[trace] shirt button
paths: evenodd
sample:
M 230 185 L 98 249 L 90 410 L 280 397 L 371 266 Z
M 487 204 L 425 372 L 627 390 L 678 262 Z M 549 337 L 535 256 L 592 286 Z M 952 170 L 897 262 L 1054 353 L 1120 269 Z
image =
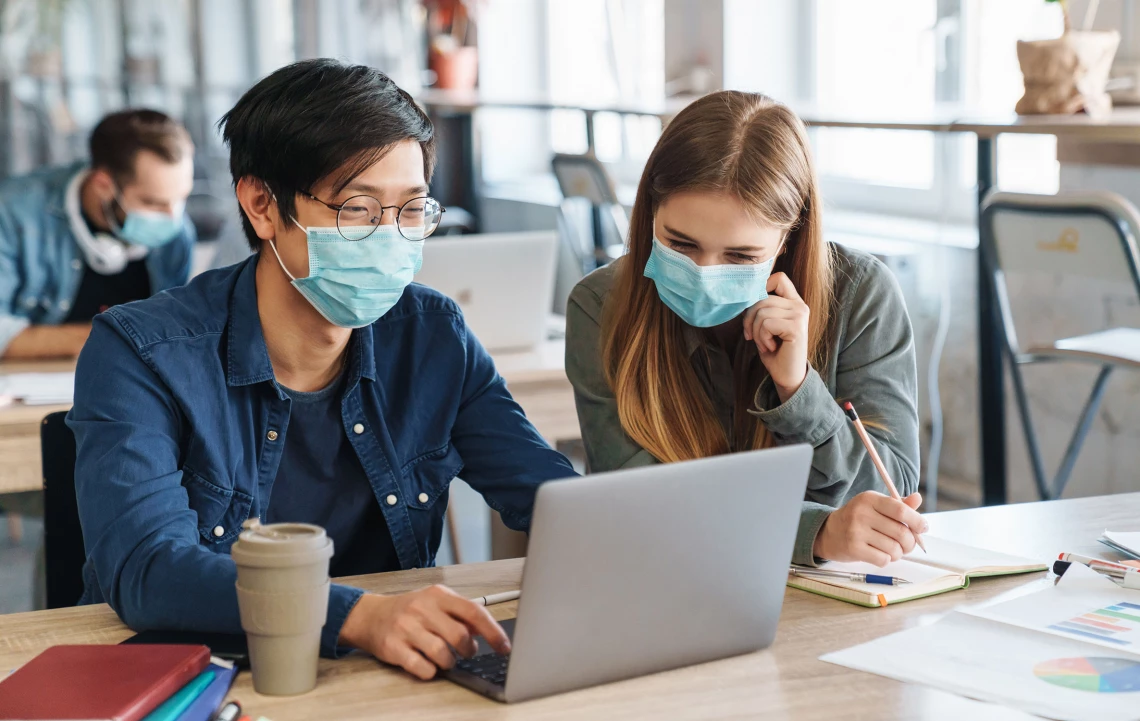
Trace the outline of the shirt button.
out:
M 225 534 L 225 530 L 223 526 L 219 525 L 213 528 L 213 535 L 220 538 Z
M 70 264 L 72 269 L 77 270 L 81 270 L 83 266 L 82 260 L 77 259 L 73 259 Z
M 24 300 L 24 305 L 29 308 L 34 308 L 37 304 L 37 299 L 29 297 Z
M 429 499 L 429 498 L 428 494 L 424 493 L 420 493 L 418 496 L 418 501 L 421 503 L 427 503 Z
M 58 305 L 60 310 L 64 310 L 65 311 L 69 309 L 71 305 L 69 301 L 65 300 L 61 300 Z
M 269 430 L 267 434 L 267 439 L 270 441 L 275 441 L 278 437 L 278 433 L 274 430 Z
M 387 495 L 386 500 L 387 504 L 391 506 L 396 504 L 398 499 L 395 495 Z
M 359 435 L 364 433 L 364 427 L 362 423 L 357 423 L 353 427 L 353 431 Z

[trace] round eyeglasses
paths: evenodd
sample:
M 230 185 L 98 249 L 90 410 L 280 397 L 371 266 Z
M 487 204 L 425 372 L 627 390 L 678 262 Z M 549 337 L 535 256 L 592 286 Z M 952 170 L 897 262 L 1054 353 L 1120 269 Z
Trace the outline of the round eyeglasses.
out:
M 406 239 L 414 241 L 426 239 L 437 229 L 445 208 L 435 199 L 428 197 L 413 198 L 400 206 L 385 206 L 375 197 L 364 195 L 354 196 L 338 205 L 328 203 L 302 190 L 301 194 L 337 212 L 337 228 L 342 237 L 349 241 L 363 240 L 370 236 L 382 222 L 383 213 L 388 210 L 396 210 L 396 225 L 401 235 Z

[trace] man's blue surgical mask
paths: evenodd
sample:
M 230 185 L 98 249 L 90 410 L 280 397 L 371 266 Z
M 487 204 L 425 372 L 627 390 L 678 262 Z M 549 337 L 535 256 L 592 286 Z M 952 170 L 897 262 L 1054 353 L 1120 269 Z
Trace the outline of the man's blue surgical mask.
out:
M 690 326 L 706 328 L 723 324 L 740 315 L 752 305 L 768 296 L 766 288 L 775 257 L 758 264 L 733 264 L 709 266 L 700 266 L 687 256 L 668 247 L 654 237 L 651 254 L 642 274 L 653 281 L 662 302 Z
M 145 210 L 127 210 L 120 199 L 119 204 L 126 214 L 125 220 L 120 227 L 114 213 L 109 207 L 105 209 L 105 215 L 114 235 L 124 242 L 153 249 L 169 243 L 183 231 L 184 223 L 184 204 L 180 204 L 169 214 L 161 212 Z
M 423 241 L 410 241 L 401 236 L 395 225 L 381 225 L 364 240 L 346 240 L 335 227 L 303 227 L 294 221 L 307 235 L 309 274 L 307 278 L 295 278 L 284 265 L 273 241 L 269 242 L 282 268 L 294 286 L 327 321 L 341 327 L 357 328 L 372 324 L 390 310 L 398 301 L 422 265 Z

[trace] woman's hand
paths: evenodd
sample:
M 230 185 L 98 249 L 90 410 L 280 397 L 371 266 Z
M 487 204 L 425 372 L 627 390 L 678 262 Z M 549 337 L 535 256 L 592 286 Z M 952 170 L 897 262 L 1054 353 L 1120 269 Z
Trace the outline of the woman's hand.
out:
M 781 403 L 786 402 L 799 388 L 806 377 L 808 365 L 807 354 L 809 319 L 809 309 L 786 274 L 778 271 L 769 278 L 767 286 L 768 297 L 750 307 L 744 314 L 744 339 L 756 342 L 762 362 L 773 380 Z
M 347 616 L 341 631 L 339 642 L 371 653 L 381 661 L 400 667 L 424 681 L 433 678 L 438 669 L 451 669 L 456 662 L 454 651 L 468 658 L 477 652 L 475 636 L 482 636 L 498 653 L 510 653 L 510 643 L 506 634 L 485 609 L 441 586 L 433 586 L 426 589 L 394 596 L 363 595 Z
M 845 505 L 830 514 L 816 537 L 813 552 L 816 557 L 837 561 L 864 561 L 880 567 L 901 558 L 916 546 L 915 534 L 923 534 L 929 525 L 916 510 L 922 502 L 921 494 L 915 493 L 899 501 L 873 491 L 867 491 L 859 494 Z

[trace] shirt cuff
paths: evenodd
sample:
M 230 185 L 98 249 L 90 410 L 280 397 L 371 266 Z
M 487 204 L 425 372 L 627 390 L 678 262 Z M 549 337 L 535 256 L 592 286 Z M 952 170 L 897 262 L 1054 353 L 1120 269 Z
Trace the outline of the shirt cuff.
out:
M 834 509 L 828 506 L 811 502 L 803 502 L 792 560 L 793 564 L 812 567 L 816 566 L 818 562 L 824 560 L 815 558 L 813 550 L 815 541 L 824 523 Z
M 0 314 L 0 355 L 3 355 L 11 341 L 25 329 L 30 325 L 30 321 L 25 318 L 3 314 Z
M 797 391 L 787 401 L 772 409 L 757 408 L 749 410 L 779 441 L 786 443 L 807 443 L 816 448 L 832 437 L 845 421 L 845 415 L 831 394 L 822 378 L 815 369 L 809 366 L 805 379 Z
M 348 615 L 364 593 L 364 590 L 337 584 L 332 584 L 330 590 L 329 603 L 325 626 L 323 627 L 321 641 L 321 655 L 327 658 L 341 658 L 355 649 L 337 644 L 341 630 Z

